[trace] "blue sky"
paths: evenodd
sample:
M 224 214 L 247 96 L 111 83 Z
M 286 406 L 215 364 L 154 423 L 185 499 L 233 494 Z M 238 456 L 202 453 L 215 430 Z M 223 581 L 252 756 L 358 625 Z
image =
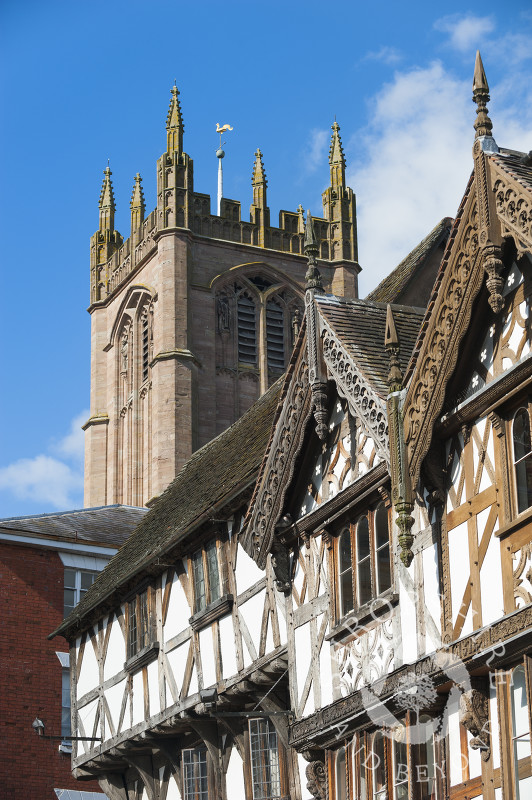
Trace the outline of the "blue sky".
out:
M 474 112 L 471 89 L 475 50 L 480 47 L 491 90 L 490 110 L 496 138 L 500 145 L 528 151 L 532 148 L 532 15 L 526 2 L 490 2 L 433 4 L 415 3 L 304 2 L 165 2 L 3 0 L 0 7 L 1 111 L 0 155 L 4 190 L 0 193 L 4 298 L 1 324 L 4 388 L 1 396 L 0 517 L 82 507 L 82 421 L 88 417 L 89 379 L 89 238 L 97 226 L 102 171 L 110 158 L 117 205 L 116 226 L 126 238 L 129 234 L 129 203 L 135 172 L 142 174 L 148 212 L 155 206 L 155 165 L 165 146 L 165 122 L 172 83 L 177 79 L 185 124 L 185 149 L 194 160 L 195 190 L 210 193 L 215 211 L 217 122 L 233 124 L 235 130 L 227 135 L 224 195 L 241 201 L 244 214 L 251 201 L 251 176 L 254 150 L 261 146 L 268 180 L 268 200 L 274 222 L 280 209 L 302 205 L 321 215 L 321 193 L 329 181 L 327 159 L 330 125 L 337 116 L 346 153 L 349 183 L 357 194 L 362 297 L 444 216 L 454 215 L 471 168 Z

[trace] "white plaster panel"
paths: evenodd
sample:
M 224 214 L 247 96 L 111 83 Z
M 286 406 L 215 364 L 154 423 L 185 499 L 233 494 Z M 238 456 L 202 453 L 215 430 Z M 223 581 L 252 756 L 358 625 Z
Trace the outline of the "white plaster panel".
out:
M 85 643 L 84 651 L 80 673 L 77 682 L 77 700 L 81 699 L 87 693 L 98 686 L 99 682 L 99 668 L 92 642 L 89 638 Z
M 310 632 L 310 624 L 307 623 L 296 628 L 294 633 L 295 641 L 295 653 L 296 665 L 297 687 L 298 699 L 300 699 L 305 683 L 311 662 L 312 654 Z M 312 698 L 312 689 L 310 693 L 310 698 Z
M 213 628 L 210 626 L 200 631 L 199 636 L 202 672 L 203 676 L 203 687 L 206 688 L 216 684 L 216 673 L 215 658 L 213 638 Z
M 231 753 L 226 775 L 226 784 L 228 797 L 232 800 L 246 800 L 245 789 L 243 763 L 236 747 L 232 747 Z
M 283 593 L 276 591 L 274 594 L 277 611 L 277 617 L 281 644 L 286 644 L 287 640 L 286 606 L 286 599 Z
M 184 591 L 178 577 L 174 575 L 169 599 L 168 612 L 165 625 L 163 627 L 163 641 L 166 642 L 188 627 L 188 620 L 191 615 L 191 611 Z
M 324 641 L 320 652 L 319 659 L 320 682 L 321 692 L 321 706 L 322 708 L 330 704 L 333 700 L 333 679 L 331 658 L 332 652 L 329 643 Z
M 449 559 L 451 582 L 451 591 L 452 613 L 453 622 L 455 622 L 459 611 L 466 586 L 469 580 L 469 555 L 467 521 L 456 527 L 448 533 Z
M 307 782 L 306 773 L 306 768 L 308 765 L 308 763 L 301 754 L 297 754 L 298 768 L 300 783 L 300 787 L 306 787 Z
M 448 723 L 449 762 L 450 766 L 450 785 L 453 786 L 462 782 L 462 762 L 460 741 L 459 720 L 458 711 L 454 710 L 449 714 Z
M 93 734 L 94 724 L 97 712 L 99 700 L 96 699 L 78 709 L 78 717 L 81 723 L 82 727 L 80 726 L 76 735 L 81 735 L 91 737 Z M 95 743 L 88 742 L 81 742 L 86 753 Z
M 441 629 L 441 612 L 439 588 L 438 563 L 438 556 L 437 545 L 434 544 L 422 551 L 423 569 L 423 577 L 424 595 L 426 608 L 439 632 Z M 432 642 L 433 647 L 437 647 L 441 642 Z M 427 634 L 429 629 L 427 628 Z
M 113 686 L 105 690 L 105 698 L 107 702 L 110 714 L 115 728 L 118 733 L 118 727 L 123 698 L 127 685 L 126 678 Z
M 158 661 L 152 661 L 147 668 L 148 681 L 149 697 L 149 712 L 151 717 L 161 712 L 159 692 L 159 683 L 158 679 L 159 673 L 159 665 Z
M 106 657 L 104 663 L 104 680 L 108 680 L 120 672 L 123 668 L 124 663 L 126 659 L 126 650 L 124 637 L 118 621 L 115 618 L 112 623 L 111 628 Z
M 493 768 L 496 769 L 500 767 L 499 724 L 496 693 L 496 689 L 497 673 L 490 673 L 489 678 L 490 678 L 489 701 L 491 737 L 492 747 L 491 752 L 492 754 Z
M 482 623 L 484 625 L 488 624 L 504 616 L 504 607 L 502 577 L 502 571 L 500 555 L 500 541 L 492 535 L 488 547 L 480 572 Z
M 133 675 L 132 686 L 133 701 L 132 718 L 132 724 L 133 726 L 144 720 L 144 701 L 143 682 L 142 671 L 141 671 Z
M 401 622 L 402 638 L 403 663 L 412 663 L 417 659 L 416 614 L 415 604 L 411 596 L 402 583 L 400 583 L 399 596 L 399 606 Z
M 303 568 L 300 560 L 298 559 L 296 566 L 295 574 L 293 579 L 293 583 L 294 587 L 300 596 L 305 576 L 305 572 Z M 305 545 L 301 549 L 300 547 L 299 555 L 304 564 L 305 562 Z
M 260 569 L 252 558 L 251 559 L 239 544 L 237 551 L 235 574 L 237 590 L 237 594 L 241 594 L 264 577 L 264 572 Z
M 228 678 L 234 676 L 238 671 L 236 658 L 235 635 L 232 616 L 226 616 L 219 620 L 220 639 L 222 654 L 223 677 Z
M 468 746 L 469 774 L 471 779 L 481 776 L 481 753 L 479 749 L 473 749 L 470 745 L 470 741 L 474 738 L 469 732 L 467 734 Z
M 174 776 L 170 776 L 168 779 L 168 787 L 166 796 L 166 800 L 181 800 L 182 797 L 176 782 Z
M 181 690 L 190 644 L 189 640 L 183 644 L 175 648 L 166 654 L 167 661 L 172 673 L 179 692 Z
M 259 651 L 260 635 L 262 618 L 266 596 L 266 590 L 263 589 L 244 603 L 245 604 L 239 605 L 239 612 L 245 621 L 250 634 L 257 653 L 257 655 Z

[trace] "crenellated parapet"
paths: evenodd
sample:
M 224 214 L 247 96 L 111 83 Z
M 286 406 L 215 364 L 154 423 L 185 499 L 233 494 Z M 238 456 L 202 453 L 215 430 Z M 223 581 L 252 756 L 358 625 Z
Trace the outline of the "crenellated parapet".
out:
M 114 228 L 115 203 L 109 167 L 106 171 L 100 199 L 100 227 L 91 239 L 91 303 L 102 301 L 117 290 L 124 280 L 144 262 L 157 249 L 157 234 L 177 230 L 186 231 L 196 237 L 202 237 L 303 256 L 304 224 L 302 205 L 295 211 L 280 210 L 278 227 L 270 225 L 270 213 L 266 197 L 267 180 L 261 150 L 256 150 L 252 178 L 253 195 L 249 220 L 242 219 L 240 201 L 222 197 L 219 217 L 211 212 L 211 195 L 194 191 L 193 161 L 183 149 L 184 126 L 177 87 L 173 86 L 167 120 L 167 151 L 157 160 L 157 207 L 144 219 L 145 207 L 140 176 L 136 175 L 131 203 L 131 236 L 125 242 Z M 345 186 L 345 161 L 339 134 L 339 125 L 334 122 L 330 156 L 331 185 L 323 194 L 324 218 L 314 218 L 319 260 L 336 262 L 335 267 L 345 264 L 358 272 L 355 197 L 351 189 Z

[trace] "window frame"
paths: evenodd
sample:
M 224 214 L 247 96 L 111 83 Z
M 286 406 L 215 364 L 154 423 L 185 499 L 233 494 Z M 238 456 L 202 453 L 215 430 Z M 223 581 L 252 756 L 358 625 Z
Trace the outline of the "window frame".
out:
M 517 415 L 522 411 L 527 412 L 527 417 L 529 437 L 532 442 L 532 401 L 527 397 L 522 399 L 520 403 L 514 407 L 509 418 L 509 437 L 510 451 L 508 460 L 510 464 L 511 481 L 513 486 L 512 497 L 512 503 L 516 517 L 532 508 L 532 480 L 530 485 L 527 489 L 531 496 L 531 503 L 520 509 L 519 490 L 519 482 L 517 476 L 518 467 L 525 465 L 528 459 L 532 462 L 532 448 L 522 456 L 517 459 L 516 454 L 514 429 Z
M 354 514 L 352 520 L 345 520 L 336 536 L 333 550 L 335 579 L 337 586 L 335 602 L 335 611 L 337 624 L 354 612 L 365 608 L 379 598 L 388 595 L 393 591 L 394 579 L 391 556 L 390 510 L 386 501 L 382 500 Z M 387 543 L 378 544 L 376 523 L 378 511 L 385 509 L 388 533 Z M 341 560 L 342 556 L 341 545 L 348 532 L 349 534 L 351 557 L 351 581 L 346 581 L 344 576 L 348 574 L 349 567 L 344 565 Z M 369 540 L 369 553 L 359 557 L 360 541 L 360 532 L 359 525 L 367 519 Z M 389 576 L 388 584 L 381 588 L 383 583 L 382 574 L 379 564 L 378 554 L 387 548 L 388 553 Z M 370 584 L 369 596 L 361 595 L 360 566 L 368 563 Z M 351 584 L 351 603 L 350 608 L 343 593 L 342 584 Z
M 156 658 L 159 650 L 159 644 L 156 640 L 155 608 L 156 596 L 156 590 L 150 583 L 140 584 L 136 590 L 125 598 L 126 660 L 124 667 L 127 671 L 132 671 L 140 668 Z M 133 646 L 133 621 L 135 625 L 135 646 Z M 140 619 L 143 624 L 138 625 Z
M 189 572 L 191 579 L 193 616 L 199 615 L 206 611 L 212 604 L 218 601 L 223 597 L 224 577 L 220 565 L 220 551 L 222 544 L 218 538 L 212 538 L 207 541 L 189 557 Z M 204 591 L 201 595 L 206 599 L 201 606 L 198 602 L 198 585 L 200 581 L 195 578 L 199 572 L 197 565 L 201 565 L 201 574 Z M 214 550 L 216 558 L 217 578 L 216 591 L 213 591 L 213 576 L 211 555 Z
M 181 753 L 183 800 L 208 800 L 210 791 L 208 750 L 204 745 L 194 747 L 182 748 Z M 204 764 L 204 774 L 196 775 L 192 775 L 192 779 L 196 784 L 198 780 L 205 781 L 206 789 L 193 787 L 191 792 L 189 792 L 187 781 L 187 768 L 191 767 L 195 770 L 199 765 L 200 769 Z M 192 759 L 189 764 L 186 762 L 185 753 L 193 753 Z
M 285 757 L 284 750 L 275 726 L 269 717 L 248 718 L 247 733 L 248 745 L 247 750 L 249 757 L 249 776 L 250 796 L 251 800 L 285 800 L 287 795 L 286 788 L 286 778 Z M 267 736 L 275 735 L 276 750 L 277 756 L 277 774 L 276 781 L 279 791 L 275 794 L 271 792 L 273 782 L 270 778 L 270 793 L 266 795 L 262 793 L 256 795 L 256 790 L 254 762 L 254 757 L 259 755 L 264 752 L 267 752 L 267 748 L 261 748 L 258 752 L 254 752 L 254 737 L 258 735 L 252 733 L 252 723 L 268 727 Z M 261 757 L 259 767 L 264 771 L 272 766 L 262 762 Z M 259 735 L 262 736 L 265 734 L 261 731 Z
M 63 613 L 65 619 L 74 609 L 79 603 L 82 597 L 94 583 L 101 570 L 94 570 L 64 565 L 63 584 Z M 66 611 L 67 605 L 65 601 L 65 593 L 68 591 L 74 591 L 74 605 L 68 604 L 68 611 Z M 87 588 L 82 588 L 82 575 L 91 575 L 93 579 Z M 74 573 L 74 586 L 67 586 L 66 584 L 68 571 Z

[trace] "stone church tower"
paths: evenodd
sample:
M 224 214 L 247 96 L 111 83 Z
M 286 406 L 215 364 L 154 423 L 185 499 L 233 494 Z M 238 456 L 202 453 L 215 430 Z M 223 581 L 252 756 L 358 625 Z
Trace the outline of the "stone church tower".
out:
M 167 149 L 157 162 L 157 208 L 146 216 L 140 175 L 135 176 L 131 204 L 131 234 L 126 241 L 114 227 L 115 202 L 109 166 L 105 171 L 99 206 L 99 229 L 91 238 L 91 415 L 86 424 L 85 505 L 95 506 L 119 503 L 142 506 L 164 490 L 193 452 L 234 422 L 286 368 L 302 314 L 306 264 L 303 249 L 304 226 L 303 209 L 279 212 L 279 227 L 271 227 L 267 198 L 267 180 L 260 150 L 256 151 L 252 177 L 253 198 L 249 221 L 242 220 L 240 201 L 222 198 L 220 216 L 211 215 L 209 195 L 193 191 L 193 161 L 183 149 L 184 126 L 177 89 L 174 85 L 167 120 Z M 326 290 L 349 297 L 357 296 L 357 252 L 355 196 L 345 183 L 345 162 L 338 125 L 334 122 L 330 152 L 330 185 L 323 195 L 324 217 L 313 220 L 320 245 L 320 268 Z

